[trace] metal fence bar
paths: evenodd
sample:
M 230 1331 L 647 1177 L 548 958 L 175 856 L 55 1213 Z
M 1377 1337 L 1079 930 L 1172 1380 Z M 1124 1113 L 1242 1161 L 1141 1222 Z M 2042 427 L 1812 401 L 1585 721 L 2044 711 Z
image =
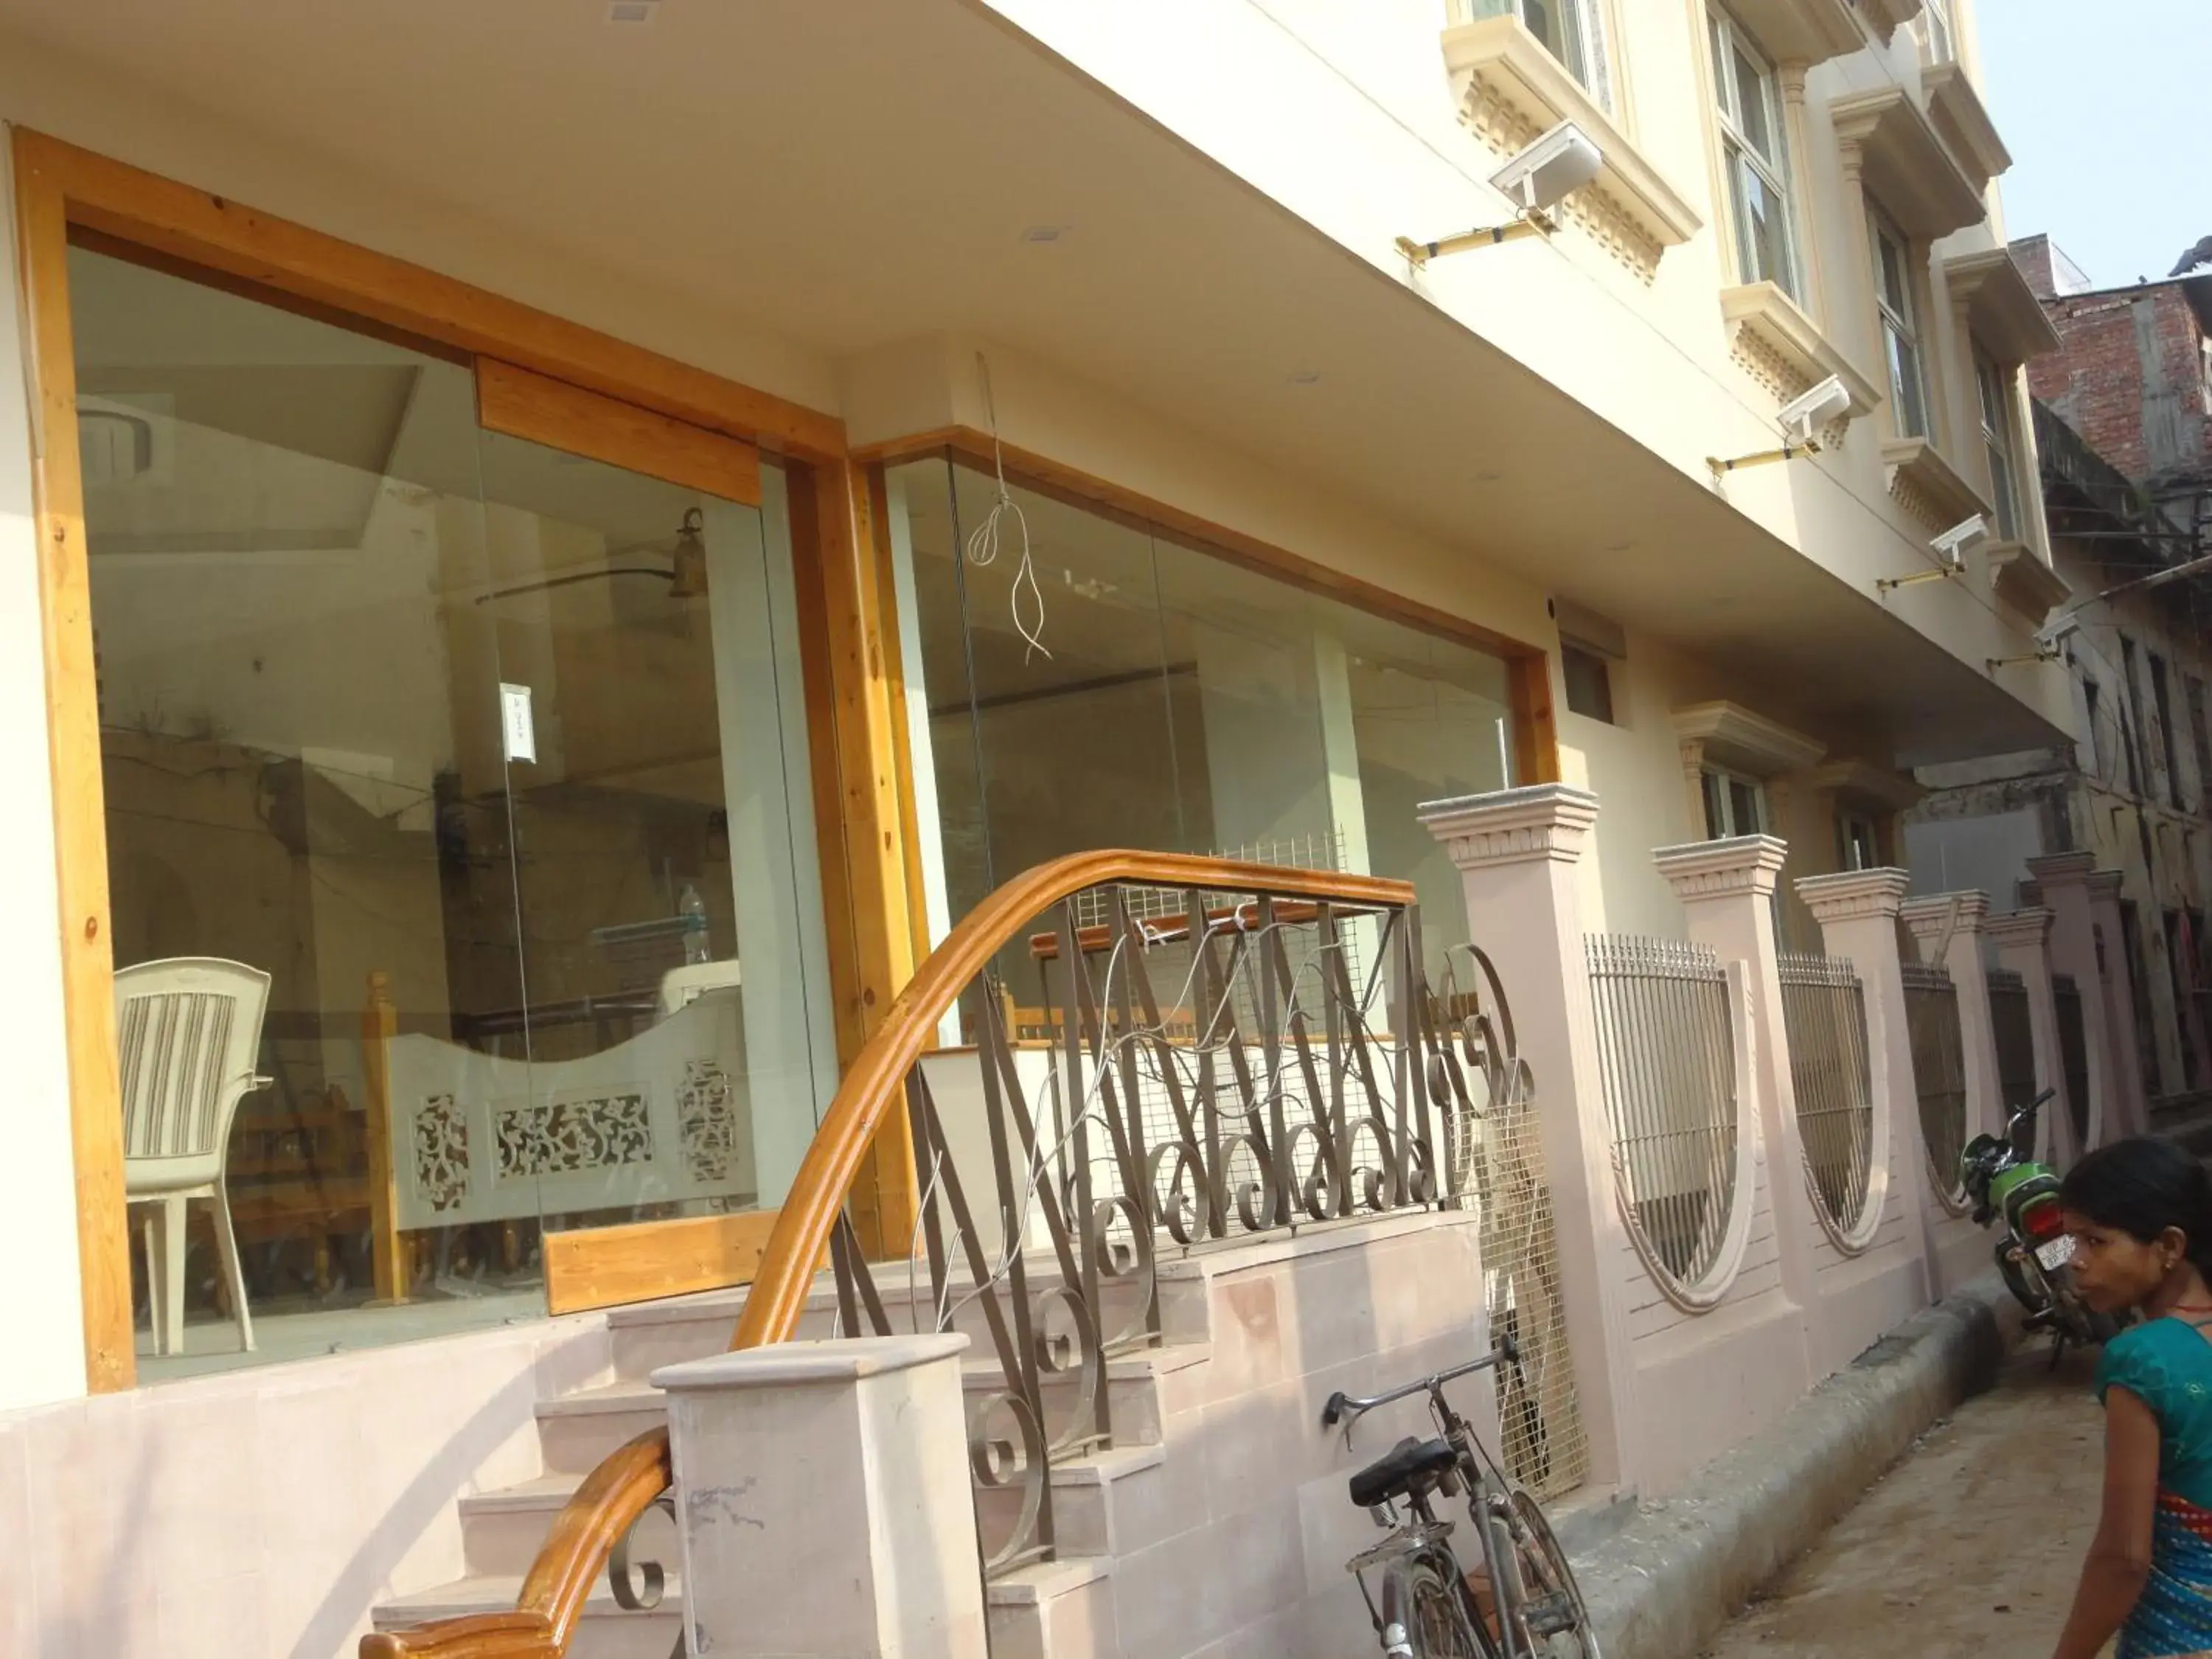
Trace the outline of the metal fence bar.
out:
M 1967 1103 L 1958 990 L 1948 969 L 1939 964 L 1905 961 L 1900 966 L 1922 1137 L 1933 1191 L 1946 1208 L 1958 1213 L 1963 1204 L 1958 1166 L 1966 1144 Z
M 1804 1155 L 1824 1224 L 1840 1246 L 1853 1238 L 1863 1225 L 1871 1178 L 1873 1121 L 1870 1060 L 1863 988 L 1851 963 L 1844 959 L 1784 951 L 1778 958 L 1794 1091 Z
M 1988 970 L 1987 980 L 1998 1067 L 2000 1101 L 2006 1113 L 2031 1103 L 2038 1091 L 2030 1005 L 2025 978 L 2016 970 L 1999 969 Z
M 2076 1147 L 2087 1148 L 2089 1132 L 2089 1066 L 2082 994 L 2073 975 L 2053 975 L 2053 988 L 2057 1030 L 2069 1109 Z
M 1735 1060 L 1724 969 L 1712 950 L 1678 941 L 1593 934 L 1584 943 L 1597 1019 L 1600 1066 L 1619 1191 L 1641 1255 L 1672 1291 L 1691 1291 L 1711 1275 L 1718 1260 L 1734 1206 L 1738 1126 Z

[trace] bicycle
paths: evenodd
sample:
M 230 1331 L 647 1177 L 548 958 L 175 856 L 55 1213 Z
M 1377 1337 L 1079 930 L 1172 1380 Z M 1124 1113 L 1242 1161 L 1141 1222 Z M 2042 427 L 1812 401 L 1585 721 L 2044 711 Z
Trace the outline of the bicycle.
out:
M 1425 1441 L 1409 1437 L 1350 1479 L 1350 1498 L 1392 1534 L 1346 1563 L 1358 1579 L 1387 1659 L 1601 1659 L 1586 1607 L 1570 1565 L 1534 1496 L 1509 1479 L 1444 1397 L 1443 1383 L 1519 1360 L 1517 1346 L 1510 1336 L 1485 1357 L 1368 1398 L 1334 1393 L 1323 1407 L 1322 1424 L 1332 1430 L 1342 1423 L 1348 1446 L 1353 1421 L 1368 1411 L 1425 1391 L 1442 1437 Z M 1481 1551 L 1489 1606 L 1459 1562 L 1449 1540 L 1455 1523 L 1437 1518 L 1431 1497 L 1463 1494 Z M 1380 1595 L 1369 1584 L 1370 1572 L 1380 1575 Z

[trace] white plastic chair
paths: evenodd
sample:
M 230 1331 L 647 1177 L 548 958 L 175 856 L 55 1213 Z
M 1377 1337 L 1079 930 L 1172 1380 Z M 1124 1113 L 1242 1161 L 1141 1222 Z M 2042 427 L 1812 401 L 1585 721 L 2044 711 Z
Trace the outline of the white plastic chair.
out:
M 244 1351 L 255 1346 L 222 1170 L 232 1120 L 243 1096 L 270 1083 L 254 1071 L 271 978 L 260 969 L 222 959 L 185 957 L 149 962 L 120 970 L 114 975 L 124 1126 L 126 1205 L 148 1210 L 144 1233 L 155 1352 L 168 1355 L 182 1352 L 186 1206 L 195 1198 L 212 1201 L 216 1237 Z

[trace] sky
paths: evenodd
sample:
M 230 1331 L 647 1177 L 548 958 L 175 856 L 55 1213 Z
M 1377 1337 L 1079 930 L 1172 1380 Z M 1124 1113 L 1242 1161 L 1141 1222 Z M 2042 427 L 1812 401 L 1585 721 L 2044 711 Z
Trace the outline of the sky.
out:
M 2014 239 L 2045 232 L 2101 288 L 2166 276 L 2184 251 L 2212 232 L 2212 149 L 2204 140 L 2207 76 L 2212 73 L 2212 0 L 1980 0 L 1974 9 L 1990 112 L 2014 160 L 2001 185 L 2008 234 Z

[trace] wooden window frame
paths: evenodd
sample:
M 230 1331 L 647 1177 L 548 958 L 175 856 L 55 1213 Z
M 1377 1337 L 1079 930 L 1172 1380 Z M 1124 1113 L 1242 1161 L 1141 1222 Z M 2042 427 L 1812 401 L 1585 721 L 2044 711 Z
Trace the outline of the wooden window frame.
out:
M 82 504 L 67 258 L 72 239 L 97 242 L 353 326 L 393 331 L 471 362 L 496 361 L 617 404 L 631 432 L 667 421 L 776 453 L 788 465 L 809 727 L 839 1055 L 849 1063 L 913 971 L 891 697 L 884 644 L 896 637 L 888 585 L 878 581 L 866 477 L 850 455 L 842 420 L 465 283 L 21 127 L 11 131 L 19 287 L 26 307 L 65 1025 L 87 1388 L 96 1394 L 132 1387 L 136 1372 L 113 995 L 104 800 Z M 605 1228 L 605 1252 L 577 1266 L 611 1300 L 741 1280 L 757 1245 L 757 1218 L 730 1216 L 667 1224 L 691 1230 L 675 1251 L 638 1251 L 635 1228 Z M 903 1248 L 918 1204 L 903 1115 L 892 1115 L 854 1195 L 866 1243 Z M 671 1256 L 684 1256 L 690 1279 L 671 1278 Z M 593 1241 L 578 1236 L 571 1253 L 590 1258 Z

